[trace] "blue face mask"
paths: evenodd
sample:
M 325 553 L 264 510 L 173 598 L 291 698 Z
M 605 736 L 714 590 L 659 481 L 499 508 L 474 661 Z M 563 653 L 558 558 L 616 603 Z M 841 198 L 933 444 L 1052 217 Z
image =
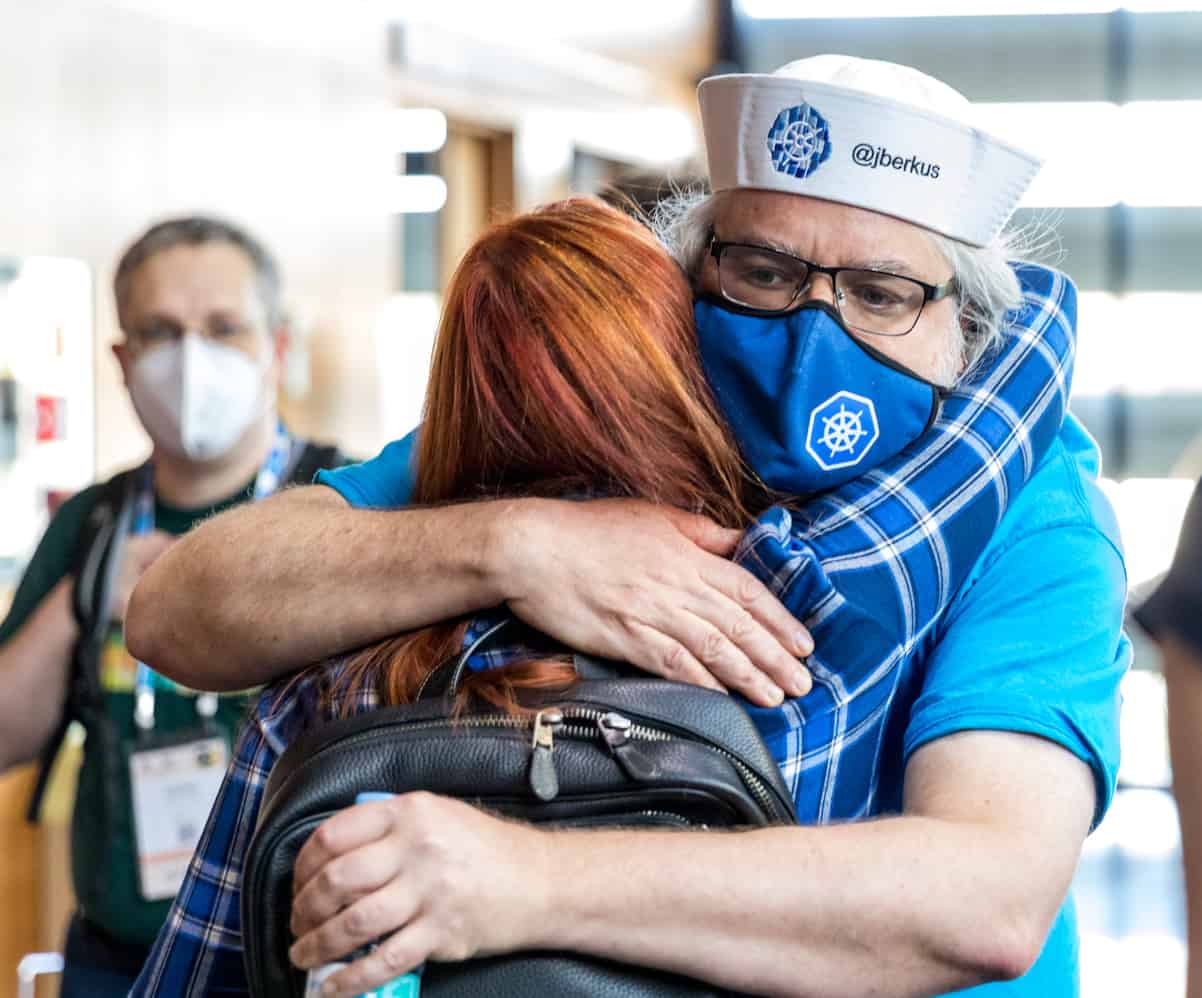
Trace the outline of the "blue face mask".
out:
M 694 305 L 701 359 L 710 384 L 749 465 L 774 490 L 803 496 L 833 489 L 894 456 L 931 426 L 938 409 L 941 389 L 854 338 L 843 326 L 835 310 L 824 303 L 807 304 L 787 314 L 767 316 L 742 312 L 729 303 L 703 298 Z

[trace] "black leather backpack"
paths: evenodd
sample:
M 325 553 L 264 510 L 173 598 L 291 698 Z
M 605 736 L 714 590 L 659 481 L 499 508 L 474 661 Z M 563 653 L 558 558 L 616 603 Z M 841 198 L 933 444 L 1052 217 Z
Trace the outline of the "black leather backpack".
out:
M 713 691 L 652 678 L 624 666 L 576 655 L 579 682 L 565 693 L 528 704 L 539 712 L 532 717 L 513 717 L 476 705 L 452 720 L 450 707 L 470 654 L 495 635 L 498 625 L 470 650 L 433 671 L 415 704 L 387 708 L 331 723 L 299 739 L 285 751 L 270 775 L 243 874 L 241 912 L 245 962 L 251 993 L 260 998 L 303 995 L 304 977 L 288 960 L 293 862 L 307 838 L 322 821 L 352 804 L 358 791 L 406 792 L 424 790 L 458 798 L 511 818 L 564 827 L 627 827 L 728 828 L 794 823 L 792 798 L 750 718 L 734 699 Z M 537 994 L 568 998 L 696 998 L 730 994 L 693 979 L 570 953 L 523 952 L 457 963 L 430 963 L 423 974 L 422 998 L 513 998 Z

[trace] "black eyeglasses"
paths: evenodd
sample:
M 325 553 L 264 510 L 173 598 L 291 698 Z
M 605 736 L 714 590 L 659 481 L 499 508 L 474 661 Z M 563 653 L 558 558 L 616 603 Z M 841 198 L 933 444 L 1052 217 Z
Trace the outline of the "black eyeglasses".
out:
M 767 314 L 777 314 L 789 311 L 808 288 L 816 274 L 827 275 L 832 282 L 836 307 L 846 326 L 861 332 L 886 336 L 902 336 L 914 330 L 926 302 L 940 300 L 956 292 L 955 278 L 937 285 L 886 272 L 845 267 L 823 267 L 790 254 L 756 245 L 721 241 L 711 232 L 709 251 L 717 263 L 720 290 L 724 298 L 738 305 Z
M 244 342 L 255 337 L 261 327 L 256 323 L 234 316 L 216 314 L 208 317 L 206 321 L 193 330 L 207 339 L 218 342 Z M 128 330 L 127 337 L 144 348 L 181 340 L 186 333 L 193 331 L 185 328 L 184 324 L 174 319 L 159 316 Z

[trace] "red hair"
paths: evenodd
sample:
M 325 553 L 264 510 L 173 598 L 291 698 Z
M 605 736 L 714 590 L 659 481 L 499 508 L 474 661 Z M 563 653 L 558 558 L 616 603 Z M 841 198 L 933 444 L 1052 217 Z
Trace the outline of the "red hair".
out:
M 450 282 L 436 340 L 416 458 L 415 502 L 425 504 L 519 496 L 613 496 L 639 498 L 704 514 L 727 526 L 742 526 L 749 518 L 746 477 L 733 439 L 716 409 L 698 358 L 690 287 L 679 268 L 646 228 L 597 200 L 580 198 L 556 203 L 491 227 L 466 253 Z M 379 642 L 348 659 L 338 686 L 351 689 L 372 681 L 383 703 L 408 702 L 431 667 L 461 648 L 466 621 L 439 624 Z M 470 684 L 478 695 L 503 708 L 514 708 L 520 688 L 564 686 L 572 676 L 570 665 L 539 662 L 476 674 Z

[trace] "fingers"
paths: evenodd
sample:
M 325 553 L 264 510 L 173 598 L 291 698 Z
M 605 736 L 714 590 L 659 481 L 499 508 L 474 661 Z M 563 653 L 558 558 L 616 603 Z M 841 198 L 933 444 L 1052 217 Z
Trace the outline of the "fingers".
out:
M 717 681 L 727 688 L 741 693 L 755 704 L 768 707 L 780 705 L 784 697 L 784 689 L 753 664 L 746 654 L 725 634 L 706 617 L 683 608 L 672 620 L 673 635 L 704 667 Z M 712 617 L 720 617 L 720 613 L 713 613 Z
M 709 559 L 702 570 L 703 578 L 708 585 L 722 593 L 757 620 L 776 640 L 780 646 L 796 657 L 804 658 L 814 651 L 814 642 L 809 632 L 777 598 L 769 589 L 745 568 L 720 559 Z
M 401 883 L 392 883 L 386 888 L 363 896 L 337 915 L 298 938 L 289 951 L 290 959 L 298 968 L 307 969 L 342 959 L 355 950 L 405 926 L 416 914 L 416 900 L 412 892 Z M 404 972 L 409 967 L 402 967 L 383 980 Z
M 393 807 L 396 801 L 381 801 L 357 805 L 346 809 L 322 823 L 306 842 L 294 863 L 293 882 L 294 895 L 299 895 L 308 882 L 334 859 L 384 837 L 394 826 Z
M 720 643 L 711 634 L 707 635 L 716 655 L 702 654 L 702 660 L 721 682 L 761 705 L 774 706 L 782 699 L 781 692 L 793 697 L 804 696 L 812 686 L 808 670 L 795 654 L 789 650 L 746 608 L 716 589 L 710 588 L 697 594 L 687 608 L 711 630 L 726 639 Z
M 665 678 L 726 693 L 727 689 L 687 648 L 678 641 L 645 624 L 633 623 L 630 628 L 638 647 L 625 656 L 633 664 L 647 671 Z
M 709 553 L 723 557 L 729 557 L 734 551 L 743 534 L 741 530 L 724 528 L 707 517 L 689 513 L 670 507 L 662 507 L 663 511 L 681 533 L 696 545 Z
M 404 928 L 386 940 L 371 953 L 328 978 L 322 989 L 323 998 L 350 998 L 370 991 L 415 969 L 430 955 L 433 945 L 432 934 L 421 923 Z
M 292 906 L 291 931 L 296 938 L 302 937 L 366 895 L 381 888 L 400 873 L 400 851 L 395 845 L 392 837 L 384 837 L 331 860 L 296 893 Z M 396 928 L 391 924 L 383 929 Z
M 709 688 L 735 690 L 760 706 L 778 705 L 784 696 L 805 696 L 813 682 L 801 659 L 813 651 L 813 641 L 805 629 L 753 574 L 727 560 L 742 534 L 725 529 L 705 517 L 629 501 L 617 505 L 602 500 L 575 510 L 558 525 L 565 532 L 551 548 L 563 557 L 547 561 L 545 542 L 534 547 L 541 560 L 524 578 L 538 580 L 521 599 L 509 598 L 508 606 L 530 624 L 577 648 L 626 660 L 656 675 Z M 580 571 L 573 561 L 572 551 L 590 552 L 589 570 Z
M 704 638 L 705 644 L 698 646 L 695 628 L 692 641 L 686 641 L 687 647 L 720 681 L 758 703 L 773 692 L 769 686 L 746 672 L 747 665 L 764 675 L 775 686 L 795 697 L 807 694 L 813 685 L 809 672 L 798 660 L 812 653 L 814 644 L 809 633 L 765 586 L 747 570 L 726 560 L 742 536 L 741 531 L 727 530 L 705 517 L 673 511 L 671 518 L 682 534 L 717 558 L 707 559 L 702 567 L 703 590 L 688 608 L 727 638 L 727 644 L 707 633 Z

